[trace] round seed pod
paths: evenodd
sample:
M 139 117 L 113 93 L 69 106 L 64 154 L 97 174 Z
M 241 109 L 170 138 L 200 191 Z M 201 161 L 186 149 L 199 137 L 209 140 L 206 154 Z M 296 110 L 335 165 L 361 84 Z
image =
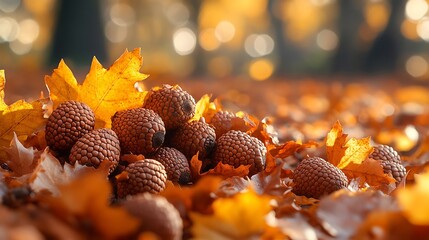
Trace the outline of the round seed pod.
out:
M 220 137 L 217 142 L 217 146 L 215 151 L 214 162 L 221 162 L 234 166 L 235 168 L 241 165 L 251 165 L 249 173 L 249 176 L 253 175 L 265 169 L 266 154 L 267 152 L 266 148 L 262 142 L 258 139 L 247 134 L 241 131 L 231 130 Z
M 45 138 L 48 146 L 55 151 L 64 152 L 68 152 L 80 137 L 93 130 L 95 125 L 95 115 L 88 105 L 84 103 L 76 101 L 69 101 L 61 103 L 52 113 L 47 120 L 45 131 Z
M 293 192 L 298 195 L 303 195 L 307 197 L 315 198 L 319 198 L 325 194 L 329 194 L 342 188 L 346 188 L 348 184 L 347 178 L 341 170 L 330 163 L 319 157 L 313 157 L 305 159 L 299 163 L 293 174 L 293 181 L 294 183 Z
M 151 157 L 154 159 L 162 163 L 166 169 L 168 180 L 182 184 L 185 184 L 191 181 L 191 173 L 188 161 L 185 155 L 178 150 L 174 148 L 166 147 L 162 147 Z
M 91 131 L 80 138 L 72 148 L 69 156 L 69 160 L 72 165 L 77 161 L 79 164 L 93 167 L 97 168 L 103 160 L 107 160 L 113 163 L 110 169 L 110 173 L 115 169 L 119 162 L 120 158 L 120 143 L 118 138 L 115 132 L 110 129 L 104 128 Z
M 195 100 L 190 94 L 183 90 L 177 85 L 176 86 L 172 86 L 165 84 L 162 88 L 156 89 L 152 89 L 146 96 L 143 105 L 144 108 L 152 109 L 155 112 L 161 117 L 164 122 L 166 129 L 173 129 L 178 127 L 186 123 L 190 119 L 194 116 L 195 112 Z
M 392 162 L 400 164 L 401 162 L 401 160 L 399 154 L 391 147 L 387 145 L 376 145 L 378 146 L 374 146 L 373 151 L 369 156 L 371 158 L 375 160 L 386 161 Z
M 163 144 L 165 136 L 165 128 L 162 120 L 156 113 L 149 109 L 141 108 L 135 108 L 117 112 L 112 118 L 112 130 L 115 131 L 119 139 L 122 153 L 143 154 L 143 155 L 151 153 L 155 151 Z
M 124 170 L 126 177 L 117 179 L 117 187 L 118 197 L 122 198 L 128 195 L 134 195 L 140 193 L 146 192 L 153 193 L 158 193 L 164 190 L 166 185 L 167 178 L 167 174 L 163 165 L 159 162 L 153 159 L 147 159 L 143 160 L 140 160 L 130 164 Z
M 406 170 L 404 166 L 398 163 L 387 161 L 380 161 L 381 164 L 383 168 L 384 173 L 391 175 L 397 182 L 398 183 L 400 183 L 405 176 L 406 174 Z
M 192 121 L 185 124 L 174 131 L 169 136 L 168 143 L 171 147 L 175 148 L 181 152 L 190 160 L 198 151 L 200 159 L 204 158 L 212 153 L 215 148 L 216 144 L 216 137 L 214 129 L 208 124 L 204 122 L 198 121 Z
M 231 130 L 232 126 L 232 120 L 235 116 L 234 114 L 226 111 L 219 111 L 215 113 L 210 122 L 211 126 L 212 124 L 215 130 L 216 136 L 218 138 L 230 130 Z
M 383 168 L 384 172 L 385 173 L 390 175 L 399 183 L 401 182 L 406 173 L 406 169 L 404 167 L 401 163 L 401 160 L 399 154 L 391 147 L 387 145 L 376 145 L 378 146 L 374 146 L 374 151 L 368 157 L 378 161 L 379 161 Z
M 126 199 L 122 204 L 129 213 L 141 221 L 138 231 L 143 232 L 151 232 L 156 234 L 160 239 L 173 240 L 177 240 L 182 239 L 183 222 L 177 209 L 163 197 L 146 193 L 142 193 Z

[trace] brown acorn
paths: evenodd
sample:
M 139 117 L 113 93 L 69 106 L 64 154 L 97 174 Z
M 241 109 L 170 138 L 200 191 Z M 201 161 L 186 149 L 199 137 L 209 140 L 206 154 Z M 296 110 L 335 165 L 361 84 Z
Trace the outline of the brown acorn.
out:
M 159 115 L 164 122 L 165 127 L 167 130 L 176 128 L 186 123 L 190 119 L 194 116 L 195 112 L 195 100 L 190 94 L 183 90 L 177 85 L 176 86 L 172 86 L 165 84 L 162 88 L 152 89 L 146 96 L 144 100 L 143 107 L 146 108 L 151 109 Z
M 215 113 L 210 122 L 211 126 L 212 124 L 215 130 L 216 136 L 218 138 L 230 130 L 231 130 L 232 126 L 232 120 L 235 116 L 234 114 L 227 111 L 219 111 Z
M 78 140 L 79 138 L 93 130 L 95 125 L 95 116 L 92 110 L 84 103 L 76 101 L 68 101 L 62 103 L 52 112 L 47 121 L 45 131 L 45 138 L 48 146 L 55 151 L 64 152 L 68 152 Z
M 319 198 L 324 195 L 329 194 L 342 188 L 346 188 L 348 184 L 348 180 L 344 173 L 341 170 L 325 160 L 319 157 L 311 157 L 303 160 L 299 164 L 294 171 L 293 175 L 293 179 L 294 185 L 292 190 L 295 194 L 313 198 Z
M 136 108 L 117 112 L 112 118 L 112 130 L 115 131 L 120 141 L 122 153 L 142 154 L 145 155 L 154 152 L 163 144 L 165 136 L 165 128 L 162 120 L 153 110 L 142 108 Z
M 119 198 L 123 198 L 129 195 L 134 195 L 140 193 L 146 192 L 153 193 L 158 193 L 164 190 L 166 185 L 167 178 L 167 174 L 163 165 L 159 162 L 153 159 L 143 159 L 130 164 L 125 168 L 124 172 L 117 176 L 117 192 Z
M 242 165 L 251 165 L 249 173 L 249 176 L 253 175 L 265 169 L 266 154 L 267 152 L 266 148 L 262 142 L 258 139 L 247 134 L 243 132 L 234 130 L 230 130 L 219 138 L 217 142 L 214 159 L 215 162 L 222 162 L 233 166 L 236 168 Z
M 151 157 L 154 159 L 162 163 L 166 169 L 168 180 L 182 184 L 185 184 L 191 181 L 191 173 L 188 161 L 185 155 L 178 150 L 174 148 L 166 147 L 162 147 Z
M 91 131 L 80 138 L 72 148 L 69 156 L 69 160 L 72 165 L 77 161 L 79 164 L 93 167 L 97 168 L 103 160 L 107 160 L 113 163 L 109 171 L 112 172 L 118 164 L 120 159 L 120 143 L 118 138 L 115 132 L 110 129 L 104 128 Z
M 169 134 L 168 145 L 178 150 L 184 154 L 188 160 L 192 158 L 198 151 L 199 153 L 200 160 L 210 155 L 214 151 L 216 144 L 216 137 L 214 129 L 206 123 L 201 121 L 192 121 L 185 124 L 173 131 Z
M 122 204 L 129 213 L 138 219 L 141 223 L 139 226 L 139 232 L 151 232 L 156 234 L 160 239 L 173 240 L 177 240 L 182 239 L 183 222 L 177 209 L 162 196 L 154 195 L 147 193 L 143 193 L 127 198 Z
M 371 158 L 380 162 L 383 168 L 384 172 L 385 173 L 390 175 L 398 182 L 396 183 L 400 183 L 406 174 L 406 170 L 404 166 L 401 164 L 401 160 L 399 154 L 391 147 L 387 145 L 378 145 L 373 147 L 374 151 L 369 155 L 369 158 Z

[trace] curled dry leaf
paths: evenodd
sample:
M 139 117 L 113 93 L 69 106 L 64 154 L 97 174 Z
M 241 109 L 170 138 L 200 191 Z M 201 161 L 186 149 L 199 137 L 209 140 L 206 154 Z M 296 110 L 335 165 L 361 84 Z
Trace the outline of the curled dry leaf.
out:
M 16 134 L 14 132 L 14 136 L 11 142 L 11 145 L 6 151 L 8 157 L 6 161 L 7 166 L 12 170 L 12 176 L 18 177 L 32 172 L 36 166 L 37 162 L 36 156 L 39 152 L 32 147 L 25 148 L 19 140 Z
M 194 223 L 192 227 L 192 232 L 195 238 L 200 239 L 243 239 L 256 238 L 262 235 L 267 227 L 266 216 L 272 210 L 270 204 L 269 205 L 270 198 L 266 196 L 257 195 L 254 191 L 250 190 L 239 194 L 238 194 L 230 198 L 218 199 L 213 203 L 213 215 L 204 215 L 197 213 L 190 213 L 191 218 Z
M 128 109 L 141 106 L 146 92 L 139 92 L 134 87 L 136 83 L 147 78 L 148 76 L 139 72 L 143 61 L 139 49 L 136 49 L 131 52 L 127 50 L 114 63 L 109 69 L 104 69 L 96 58 L 93 59 L 90 70 L 82 84 L 78 84 L 72 72 L 62 59 L 58 68 L 54 70 L 53 75 L 45 77 L 45 82 L 49 91 L 49 95 L 53 102 L 54 109 L 62 102 L 69 100 L 77 100 L 85 103 L 94 111 L 96 118 L 96 128 L 111 127 L 111 117 L 117 111 Z
M 207 172 L 201 173 L 202 166 L 203 162 L 202 161 L 198 159 L 198 152 L 197 154 L 193 156 L 190 162 L 190 165 L 192 176 L 194 180 L 195 181 L 199 179 L 204 176 L 209 175 L 218 176 L 223 178 L 227 178 L 235 176 L 244 177 L 248 175 L 251 165 L 240 165 L 239 167 L 235 168 L 231 165 L 220 162 L 212 169 L 208 170 Z
M 357 178 L 360 186 L 366 183 L 372 186 L 387 185 L 396 182 L 396 180 L 384 172 L 383 168 L 380 163 L 380 162 L 370 158 L 366 158 L 362 163 L 358 164 L 351 163 L 347 165 L 347 167 L 342 170 L 348 178 L 348 179 L 352 179 Z

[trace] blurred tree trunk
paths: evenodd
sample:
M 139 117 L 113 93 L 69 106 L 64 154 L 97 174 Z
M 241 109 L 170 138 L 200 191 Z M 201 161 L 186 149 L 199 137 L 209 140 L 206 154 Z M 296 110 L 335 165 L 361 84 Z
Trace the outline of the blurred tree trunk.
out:
M 96 56 L 99 61 L 103 63 L 107 60 L 107 50 L 104 33 L 104 26 L 102 22 L 100 0 L 63 0 L 58 2 L 58 8 L 56 24 L 53 36 L 52 50 L 50 55 L 49 64 L 58 64 L 59 60 L 63 58 L 70 60 L 77 66 L 86 66 L 91 63 L 93 57 Z
M 276 12 L 279 11 L 281 2 L 277 0 L 269 0 L 267 6 L 272 27 L 275 37 L 274 35 L 275 44 L 276 42 L 275 50 L 278 54 L 278 66 L 276 70 L 275 75 L 280 76 L 288 74 L 297 73 L 292 70 L 297 68 L 293 65 L 296 65 L 299 61 L 298 59 L 300 55 L 299 49 L 298 49 L 291 43 L 289 39 L 285 37 L 284 29 L 286 28 L 283 20 L 279 18 L 280 14 Z
M 190 18 L 191 22 L 195 25 L 195 36 L 196 34 L 197 41 L 194 52 L 192 53 L 194 62 L 194 69 L 192 73 L 193 77 L 200 77 L 205 74 L 205 70 L 206 66 L 204 49 L 200 46 L 198 38 L 199 38 L 200 31 L 199 26 L 199 20 L 201 9 L 202 4 L 202 0 L 195 1 L 191 0 L 186 0 L 185 3 L 189 7 L 190 13 Z
M 332 60 L 332 71 L 338 73 L 357 73 L 360 69 L 359 65 L 361 57 L 359 42 L 359 30 L 363 20 L 363 1 L 359 0 L 338 0 L 339 8 L 339 14 L 337 24 L 339 35 L 339 43 L 338 48 Z
M 400 30 L 401 26 L 404 16 L 404 10 L 406 1 L 400 0 L 390 0 L 391 8 L 391 13 L 385 30 L 381 32 L 375 40 L 373 44 L 368 52 L 365 57 L 363 66 L 365 71 L 371 73 L 383 73 L 395 71 L 398 66 L 402 51 L 402 47 L 405 39 L 403 37 Z

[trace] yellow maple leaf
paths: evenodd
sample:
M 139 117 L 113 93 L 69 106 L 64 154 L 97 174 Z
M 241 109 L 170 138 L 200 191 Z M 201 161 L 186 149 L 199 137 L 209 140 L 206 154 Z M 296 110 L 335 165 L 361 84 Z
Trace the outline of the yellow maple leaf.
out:
M 424 173 L 419 175 L 415 175 L 415 184 L 404 188 L 399 190 L 397 197 L 400 205 L 403 210 L 404 214 L 412 224 L 429 226 L 429 206 L 427 203 L 429 200 L 429 170 Z
M 370 144 L 370 137 L 359 139 L 352 138 L 347 141 L 347 134 L 343 134 L 341 125 L 338 120 L 328 134 L 326 140 L 326 148 L 328 161 L 339 168 L 342 169 L 346 168 L 350 164 L 360 164 L 366 160 L 368 156 L 373 150 L 373 148 Z
M 139 48 L 130 52 L 126 50 L 113 64 L 109 69 L 103 68 L 99 61 L 94 57 L 88 74 L 82 84 L 78 84 L 72 72 L 63 60 L 50 76 L 45 76 L 45 82 L 49 91 L 49 95 L 53 102 L 54 109 L 62 102 L 70 100 L 77 100 L 85 103 L 94 111 L 96 118 L 96 128 L 110 127 L 111 123 L 110 117 L 117 111 L 142 106 L 146 92 L 140 92 L 135 89 L 135 84 L 140 81 L 145 79 L 149 76 L 139 72 L 143 61 Z
M 214 212 L 213 215 L 205 215 L 197 213 L 190 213 L 190 216 L 194 224 L 191 230 L 196 239 L 246 239 L 255 238 L 262 235 L 267 226 L 266 219 L 267 214 L 272 210 L 270 204 L 269 205 L 270 199 L 269 197 L 256 194 L 253 190 L 251 190 L 237 194 L 231 198 L 223 198 L 215 200 L 213 207 Z
M 30 103 L 23 100 L 20 100 L 8 106 L 4 101 L 5 92 L 4 94 L 5 81 L 6 82 L 3 69 L 0 72 L 0 160 L 4 161 L 6 156 L 4 147 L 8 147 L 13 137 L 15 132 L 18 137 L 27 136 L 37 130 L 44 126 L 47 119 L 43 118 L 44 111 L 42 108 L 42 103 L 39 99 Z
M 210 110 L 210 107 L 213 107 L 210 101 L 210 98 L 211 96 L 207 94 L 204 94 L 196 104 L 195 110 L 195 114 L 191 121 L 194 120 L 200 120 L 201 116 L 202 118 L 206 112 Z
M 5 91 L 4 93 L 5 85 L 5 75 L 4 70 L 0 70 L 0 111 L 3 111 L 7 106 L 5 102 L 4 103 Z

